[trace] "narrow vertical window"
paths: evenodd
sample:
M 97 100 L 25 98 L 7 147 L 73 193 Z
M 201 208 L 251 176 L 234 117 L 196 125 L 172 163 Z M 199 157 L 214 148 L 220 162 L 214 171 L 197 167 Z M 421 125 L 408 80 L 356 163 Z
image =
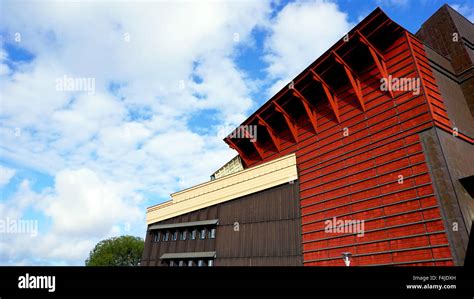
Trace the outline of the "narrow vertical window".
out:
M 178 237 L 178 231 L 176 231 L 173 233 L 172 240 L 175 241 L 176 241 Z
M 159 232 L 155 232 L 154 235 L 154 242 L 159 242 L 161 237 L 161 232 L 157 231 Z
M 199 260 L 198 263 L 198 267 L 201 267 L 205 266 L 205 262 L 203 260 Z
M 166 231 L 163 237 L 163 241 L 165 241 L 165 242 L 169 240 L 169 233 L 170 235 L 169 231 Z
M 189 260 L 188 263 L 188 267 L 190 267 L 194 266 L 194 264 L 192 260 Z
M 214 260 L 213 259 L 209 259 L 211 260 L 208 260 L 208 266 L 211 267 L 215 264 L 213 264 Z
M 206 233 L 206 229 L 204 228 L 201 230 L 200 239 L 205 239 Z
M 209 230 L 209 237 L 210 239 L 214 239 L 215 238 L 216 230 L 217 229 L 213 228 Z
M 195 229 L 194 229 L 191 234 L 191 239 L 194 240 L 196 239 L 197 230 Z

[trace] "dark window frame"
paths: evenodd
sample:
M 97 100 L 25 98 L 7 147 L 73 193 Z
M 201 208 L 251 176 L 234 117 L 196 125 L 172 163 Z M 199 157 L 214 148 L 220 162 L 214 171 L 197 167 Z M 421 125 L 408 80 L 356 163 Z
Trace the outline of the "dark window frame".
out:
M 153 240 L 155 243 L 160 242 L 161 236 L 161 232 L 159 231 L 155 232 L 153 234 Z
M 186 239 L 186 235 L 187 231 L 185 229 L 184 231 L 180 231 L 179 234 L 179 240 L 181 241 L 185 241 Z
M 216 228 L 212 228 L 208 230 L 208 238 L 211 239 L 215 239 L 216 235 Z
M 170 232 L 168 231 L 166 231 L 163 235 L 163 240 L 164 242 L 168 242 L 169 240 L 169 236 Z

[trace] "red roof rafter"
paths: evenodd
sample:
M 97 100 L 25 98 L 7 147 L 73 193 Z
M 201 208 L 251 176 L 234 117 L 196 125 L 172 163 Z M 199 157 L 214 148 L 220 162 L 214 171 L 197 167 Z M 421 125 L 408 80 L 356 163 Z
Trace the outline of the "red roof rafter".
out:
M 298 124 L 294 116 L 290 115 L 288 105 L 294 102 L 293 96 L 300 100 L 305 111 L 309 118 L 315 133 L 317 129 L 315 107 L 300 92 L 305 92 L 305 88 L 313 83 L 307 81 L 308 76 L 322 88 L 329 103 L 329 107 L 333 112 L 338 123 L 342 122 L 339 107 L 339 100 L 335 90 L 335 85 L 330 85 L 332 81 L 326 82 L 327 77 L 326 73 L 337 64 L 342 66 L 350 84 L 363 110 L 365 111 L 365 103 L 362 92 L 360 77 L 347 63 L 350 52 L 364 44 L 368 49 L 376 67 L 383 77 L 389 77 L 383 53 L 380 49 L 376 47 L 371 43 L 387 34 L 397 34 L 407 31 L 388 18 L 382 10 L 377 8 L 347 34 L 356 38 L 354 43 L 348 43 L 342 38 L 297 76 L 293 80 L 293 86 L 297 86 L 298 90 L 286 87 L 282 89 L 242 123 L 248 125 L 252 123 L 264 126 L 268 132 L 271 140 L 280 153 L 282 138 L 279 132 L 272 128 L 267 121 L 273 112 L 281 114 L 295 142 L 298 142 Z M 253 153 L 253 149 L 249 149 L 249 154 L 243 154 L 243 147 L 247 152 L 247 144 L 243 144 L 234 139 L 231 141 L 232 136 L 228 136 L 226 142 L 232 145 L 234 140 L 238 145 L 230 146 L 238 151 L 247 166 L 256 164 L 254 155 L 258 155 L 263 161 L 263 155 L 268 146 L 259 142 L 251 142 L 257 153 Z M 268 117 L 263 118 L 262 112 L 270 113 Z M 286 93 L 291 90 L 291 97 Z M 273 105 L 274 109 L 268 111 Z M 333 74 L 328 75 L 333 79 Z M 302 87 L 302 82 L 307 85 Z
M 312 75 L 312 79 L 320 83 L 322 86 L 327 98 L 334 113 L 338 122 L 340 122 L 340 116 L 337 102 L 337 98 L 334 92 L 330 86 L 313 70 L 311 69 L 310 71 Z
M 263 156 L 264 151 L 261 146 L 260 146 L 256 140 L 252 141 L 254 142 L 250 141 L 251 145 L 252 143 L 257 152 L 261 160 L 265 159 L 264 158 L 264 154 Z
M 367 46 L 372 57 L 383 79 L 384 78 L 388 78 L 388 72 L 386 67 L 384 58 L 383 54 L 374 47 L 362 33 L 358 30 L 355 31 L 358 36 L 360 42 L 361 42 Z M 390 89 L 388 90 L 392 98 L 395 98 L 391 89 Z
M 276 111 L 282 114 L 295 142 L 298 142 L 298 136 L 297 131 L 296 122 L 275 100 L 273 103 L 275 107 L 275 111 Z
M 248 156 L 237 146 L 237 144 L 232 141 L 230 137 L 229 139 L 228 137 L 224 139 L 225 141 L 229 146 L 231 148 L 237 151 L 241 158 L 243 160 L 245 165 L 250 165 Z
M 292 88 L 293 92 L 293 95 L 300 99 L 301 100 L 304 107 L 306 113 L 311 123 L 315 133 L 317 133 L 317 118 L 316 113 L 312 104 L 295 88 Z
M 342 65 L 349 80 L 358 99 L 363 111 L 365 111 L 365 107 L 364 100 L 362 94 L 361 86 L 360 81 L 356 73 L 335 51 L 330 52 L 335 58 L 336 62 L 337 62 Z
M 266 128 L 274 145 L 278 152 L 280 152 L 281 151 L 280 146 L 280 140 L 277 133 L 274 130 L 260 115 L 257 115 L 258 123 Z
M 247 130 L 243 130 L 244 136 L 244 138 L 248 139 L 251 144 L 253 145 L 259 156 L 262 161 L 264 158 L 264 151 L 260 144 L 259 144 L 255 138 L 255 136 L 251 136 L 249 132 Z

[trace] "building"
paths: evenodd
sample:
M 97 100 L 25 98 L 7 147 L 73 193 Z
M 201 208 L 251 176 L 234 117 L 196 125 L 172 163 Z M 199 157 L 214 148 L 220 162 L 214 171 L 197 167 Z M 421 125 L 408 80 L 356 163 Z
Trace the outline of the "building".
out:
M 380 9 L 376 9 L 254 113 L 224 140 L 239 156 L 211 176 L 212 180 L 171 195 L 171 200 L 147 209 L 147 232 L 142 262 L 145 266 L 226 265 L 260 266 L 265 265 L 344 266 L 343 256 L 350 257 L 350 265 L 415 265 L 430 266 L 463 265 L 474 213 L 474 133 L 473 24 L 446 4 L 426 21 L 417 34 L 412 34 L 393 21 Z

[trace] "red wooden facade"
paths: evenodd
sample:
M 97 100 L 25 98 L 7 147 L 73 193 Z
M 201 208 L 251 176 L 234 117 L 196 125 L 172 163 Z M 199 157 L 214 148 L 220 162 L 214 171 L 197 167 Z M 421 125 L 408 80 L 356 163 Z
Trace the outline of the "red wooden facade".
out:
M 258 125 L 257 142 L 229 137 L 224 140 L 239 153 L 246 168 L 295 152 L 298 164 L 302 229 L 302 245 L 304 265 L 326 266 L 344 266 L 340 252 L 352 252 L 352 265 L 453 265 L 453 260 L 443 222 L 418 133 L 434 126 L 452 133 L 452 126 L 427 60 L 423 45 L 417 38 L 387 17 L 379 8 L 348 33 L 348 42 L 342 39 L 294 79 L 290 86 L 283 89 L 246 120 L 242 125 Z M 325 220 L 334 218 L 365 221 L 365 233 L 363 237 L 348 233 L 325 233 Z M 420 93 L 410 91 L 382 91 L 380 78 L 421 78 Z M 471 138 L 459 131 L 459 137 L 471 143 Z

